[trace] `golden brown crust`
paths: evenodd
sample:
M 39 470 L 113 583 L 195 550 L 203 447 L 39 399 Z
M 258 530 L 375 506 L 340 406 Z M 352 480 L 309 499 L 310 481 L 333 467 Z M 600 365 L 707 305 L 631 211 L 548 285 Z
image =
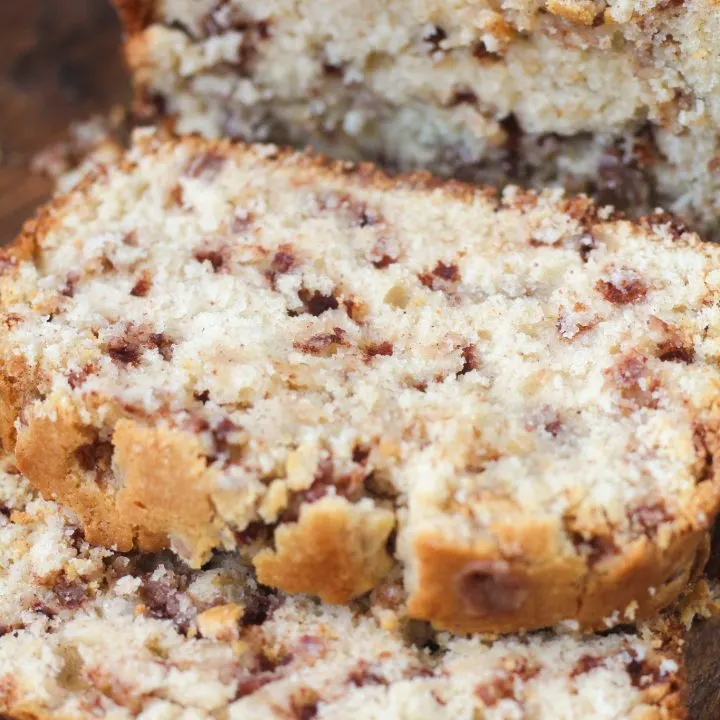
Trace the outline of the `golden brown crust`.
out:
M 16 450 L 18 466 L 48 500 L 59 498 L 81 517 L 86 536 L 91 543 L 113 545 L 123 552 L 132 549 L 134 541 L 132 528 L 115 511 L 112 493 L 104 491 L 98 483 L 87 480 L 81 466 L 82 448 L 91 446 L 98 440 L 92 430 L 83 426 L 74 411 L 61 407 L 55 408 L 54 417 L 36 417 L 18 432 Z
M 209 498 L 210 480 L 209 473 L 197 439 L 192 435 L 159 427 L 149 428 L 129 420 L 120 420 L 116 425 L 113 437 L 114 459 L 122 486 L 117 498 L 116 513 L 137 531 L 137 546 L 148 549 L 158 544 L 158 540 L 169 537 L 172 543 L 193 566 L 200 566 L 209 556 L 213 548 L 219 545 L 219 525 Z
M 102 477 L 87 477 L 88 471 L 83 468 L 83 457 L 94 454 L 98 439 L 93 430 L 83 426 L 71 411 L 58 407 L 53 418 L 36 416 L 18 435 L 16 449 L 19 466 L 39 491 L 47 498 L 59 498 L 80 517 L 87 537 L 91 543 L 116 547 L 123 552 L 135 547 L 144 551 L 157 551 L 167 547 L 169 535 L 173 541 L 191 549 L 189 559 L 199 566 L 219 541 L 212 508 L 207 492 L 206 467 L 193 436 L 160 428 L 147 428 L 127 420 L 119 420 L 113 437 L 115 473 L 122 479 L 122 486 L 115 491 L 110 485 L 103 487 Z
M 0 369 L 0 445 L 6 451 L 12 451 L 15 445 L 16 439 L 15 421 L 19 415 L 23 405 L 23 398 L 30 395 L 33 388 L 32 375 L 22 358 L 16 358 L 14 362 L 4 364 Z
M 521 550 L 516 558 L 505 558 L 492 547 L 463 548 L 450 544 L 442 535 L 429 533 L 416 538 L 414 546 L 417 563 L 417 581 L 408 603 L 409 615 L 432 621 L 437 627 L 458 632 L 510 632 L 520 628 L 531 629 L 575 619 L 584 630 L 602 630 L 623 620 L 631 622 L 650 617 L 676 599 L 707 557 L 708 532 L 703 529 L 681 534 L 662 550 L 647 538 L 638 539 L 620 554 L 591 567 L 576 555 L 565 555 L 552 545 L 551 535 L 542 533 L 538 526 L 526 525 L 522 530 Z M 620 617 L 611 619 L 616 610 Z
M 392 560 L 387 551 L 387 540 L 394 526 L 393 513 L 384 509 L 354 505 L 342 497 L 326 497 L 313 504 L 303 506 L 298 522 L 282 525 L 275 532 L 276 551 L 265 549 L 255 557 L 254 562 L 260 582 L 293 593 L 308 593 L 317 595 L 326 602 L 343 603 L 372 589 L 392 568 Z

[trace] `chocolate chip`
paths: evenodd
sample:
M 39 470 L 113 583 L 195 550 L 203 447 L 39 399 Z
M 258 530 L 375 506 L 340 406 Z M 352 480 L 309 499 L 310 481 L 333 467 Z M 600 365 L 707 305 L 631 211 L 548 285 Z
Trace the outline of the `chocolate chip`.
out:
M 98 440 L 93 442 L 82 445 L 74 451 L 74 455 L 79 465 L 84 471 L 91 472 L 100 469 L 108 469 L 110 465 L 113 452 L 113 446 L 111 442 Z
M 371 452 L 370 448 L 360 445 L 358 445 L 353 448 L 352 458 L 353 462 L 361 465 L 365 464 Z
M 334 327 L 333 332 L 320 333 L 311 337 L 306 341 L 293 343 L 293 347 L 308 354 L 325 356 L 333 354 L 339 346 L 347 346 L 346 335 L 345 331 L 338 327 Z
M 503 164 L 509 177 L 517 179 L 520 175 L 522 151 L 522 141 L 524 133 L 520 124 L 515 115 L 511 113 L 504 118 L 500 123 L 505 135 L 505 144 L 504 142 L 505 156 Z M 537 202 L 537 196 L 533 193 L 522 193 L 515 198 L 515 202 L 519 201 L 534 206 Z
M 155 349 L 166 362 L 171 359 L 174 346 L 174 341 L 163 332 L 155 333 L 148 328 L 130 323 L 125 323 L 122 334 L 110 339 L 106 345 L 106 349 L 111 358 L 119 364 L 135 366 L 139 365 L 144 348 Z
M 474 58 L 479 61 L 484 61 L 490 59 L 496 60 L 500 57 L 498 54 L 488 50 L 486 44 L 481 40 L 474 43 L 471 48 L 471 53 Z
M 393 356 L 393 343 L 386 341 L 378 343 L 369 343 L 363 347 L 363 351 L 366 361 L 368 361 L 377 356 Z
M 545 431 L 553 437 L 557 437 L 562 431 L 564 427 L 562 422 L 557 418 L 545 424 L 544 427 Z
M 651 663 L 649 659 L 645 658 L 640 658 L 632 651 L 631 651 L 635 657 L 626 665 L 626 669 L 630 677 L 633 687 L 641 689 L 647 688 L 660 682 L 662 677 L 662 674 L 659 668 Z
M 652 375 L 647 367 L 647 358 L 638 354 L 632 353 L 619 360 L 614 367 L 609 368 L 605 371 L 605 375 L 618 386 L 622 400 L 622 405 L 630 410 L 636 410 L 640 408 L 653 408 L 657 406 L 657 399 L 654 394 L 660 386 L 657 378 Z
M 225 156 L 212 151 L 207 151 L 192 157 L 184 169 L 183 174 L 192 178 L 200 178 L 209 182 L 216 178 L 221 171 L 227 160 Z
M 210 393 L 207 389 L 200 392 L 195 390 L 193 393 L 193 398 L 204 405 L 209 401 L 210 397 Z
M 294 720 L 311 720 L 316 717 L 318 710 L 319 695 L 316 691 L 310 688 L 300 688 L 293 693 L 290 703 L 290 709 Z
M 145 576 L 139 589 L 139 595 L 152 617 L 173 620 L 177 619 L 181 608 L 179 588 L 180 582 L 179 577 L 174 573 L 166 573 L 157 578 Z
M 136 281 L 129 294 L 135 297 L 146 297 L 152 286 L 152 281 L 150 275 L 147 273 L 142 273 Z
M 107 346 L 108 353 L 112 359 L 119 364 L 135 366 L 139 364 L 142 352 L 138 343 L 122 337 L 118 337 L 110 340 Z
M 520 577 L 511 575 L 508 564 L 503 561 L 475 561 L 469 563 L 455 578 L 456 592 L 466 612 L 471 615 L 484 615 L 511 612 L 519 609 L 524 603 L 528 595 L 528 590 Z
M 423 35 L 423 41 L 428 44 L 431 55 L 442 50 L 441 43 L 448 38 L 445 30 L 438 26 L 432 26 L 426 30 Z
M 261 625 L 269 619 L 274 611 L 280 606 L 281 601 L 273 591 L 263 586 L 259 586 L 256 591 L 244 599 L 245 608 L 241 623 L 244 626 L 254 626 Z
M 63 607 L 70 609 L 75 609 L 81 606 L 83 602 L 87 599 L 87 588 L 81 581 L 70 581 L 63 572 L 57 579 L 53 585 L 52 590 Z
M 303 305 L 305 313 L 309 313 L 315 317 L 322 315 L 325 311 L 337 309 L 339 305 L 336 297 L 332 294 L 326 295 L 320 291 L 316 290 L 311 291 L 305 288 L 301 288 L 298 292 L 298 296 Z
M 390 246 L 390 242 L 388 236 L 380 236 L 375 243 L 369 254 L 369 258 L 374 267 L 378 269 L 383 269 L 392 264 L 396 263 L 398 259 L 397 254 Z
M 74 390 L 83 385 L 87 380 L 89 376 L 95 372 L 95 367 L 91 364 L 86 364 L 81 370 L 73 370 L 68 373 L 67 378 L 69 386 Z
M 600 160 L 597 168 L 596 183 L 596 194 L 600 203 L 612 205 L 620 210 L 646 207 L 650 202 L 652 194 L 652 185 L 650 179 L 639 166 L 634 158 L 627 156 L 620 148 L 612 148 L 607 150 Z
M 457 377 L 462 376 L 479 368 L 479 362 L 475 346 L 471 345 L 463 346 L 461 353 L 463 361 L 463 365 L 460 371 L 456 375 Z
M 238 678 L 234 698 L 236 700 L 252 694 L 277 678 L 271 673 L 263 673 L 261 674 L 248 674 Z
M 452 282 L 457 282 L 459 279 L 459 274 L 457 265 L 453 264 L 446 264 L 439 260 L 432 272 L 436 277 Z
M 219 422 L 211 432 L 216 452 L 225 454 L 229 453 L 232 443 L 230 436 L 235 433 L 241 431 L 241 427 L 230 419 L 226 417 Z
M 132 230 L 124 235 L 122 239 L 123 244 L 129 247 L 137 247 L 138 243 L 137 234 L 137 230 Z
M 440 290 L 447 289 L 450 284 L 458 282 L 460 278 L 458 267 L 455 263 L 447 264 L 439 260 L 432 271 L 419 274 L 418 278 L 423 285 L 433 290 Z
M 606 278 L 598 280 L 595 287 L 607 301 L 617 305 L 625 305 L 640 302 L 646 297 L 648 287 L 637 272 L 629 268 L 611 268 Z
M 343 64 L 333 63 L 327 60 L 322 63 L 322 68 L 325 75 L 337 78 L 342 79 L 344 75 L 344 68 Z
M 238 546 L 243 547 L 255 544 L 269 538 L 271 532 L 271 528 L 262 522 L 250 522 L 243 530 L 234 532 L 234 540 Z
M 221 250 L 206 248 L 194 250 L 193 257 L 199 262 L 209 262 L 211 265 L 215 273 L 219 272 L 223 267 L 225 260 L 224 254 Z
M 474 693 L 481 701 L 486 708 L 490 708 L 495 706 L 502 700 L 514 698 L 514 682 L 513 677 L 505 673 L 503 673 L 486 683 L 480 684 L 475 687 Z
M 294 255 L 290 251 L 290 246 L 286 246 L 275 253 L 271 263 L 271 268 L 273 272 L 283 274 L 289 272 L 295 264 L 296 260 Z
M 670 340 L 661 342 L 658 346 L 658 358 L 663 361 L 670 362 L 678 362 L 686 364 L 690 364 L 694 362 L 695 356 L 695 348 L 687 345 L 679 345 Z
M 468 87 L 461 87 L 454 89 L 448 103 L 448 107 L 454 107 L 465 104 L 470 105 L 476 105 L 478 100 L 477 96 L 473 90 Z
M 171 361 L 174 348 L 174 343 L 165 333 L 159 332 L 161 333 L 151 333 L 148 340 L 149 347 L 157 349 L 158 352 L 164 361 Z
M 59 294 L 69 298 L 73 298 L 75 294 L 75 288 L 78 281 L 79 281 L 80 275 L 77 271 L 70 271 L 66 277 L 65 283 L 59 290 Z
M 587 673 L 598 667 L 604 666 L 605 658 L 585 654 L 576 663 L 570 675 L 571 679 Z
M 388 680 L 372 670 L 370 665 L 365 661 L 360 661 L 357 667 L 348 674 L 347 682 L 357 687 L 361 687 L 369 685 L 388 685 Z

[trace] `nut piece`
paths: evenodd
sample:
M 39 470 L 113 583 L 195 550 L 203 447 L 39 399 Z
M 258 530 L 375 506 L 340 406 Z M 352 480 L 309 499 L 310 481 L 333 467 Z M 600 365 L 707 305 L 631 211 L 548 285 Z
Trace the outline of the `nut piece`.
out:
M 202 613 L 197 618 L 198 629 L 203 637 L 222 641 L 237 640 L 239 636 L 239 623 L 245 612 L 245 608 L 240 604 L 231 603 L 210 608 Z

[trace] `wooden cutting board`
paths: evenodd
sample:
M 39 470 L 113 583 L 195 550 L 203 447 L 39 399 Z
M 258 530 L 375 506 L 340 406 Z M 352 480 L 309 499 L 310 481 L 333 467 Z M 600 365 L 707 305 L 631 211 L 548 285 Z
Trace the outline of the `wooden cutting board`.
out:
M 120 52 L 120 32 L 116 17 L 107 0 L 0 0 L 0 244 L 10 241 L 38 205 L 48 197 L 52 182 L 29 171 L 29 163 L 37 152 L 62 139 L 71 122 L 84 120 L 94 113 L 106 112 L 118 103 L 127 103 L 130 95 Z M 687 650 L 691 698 L 692 720 L 717 720 L 720 716 L 720 623 L 719 619 L 695 624 Z
M 47 196 L 51 187 L 50 181 L 29 172 L 28 165 L 34 153 L 60 139 L 70 122 L 85 119 L 94 113 L 104 111 L 128 98 L 128 85 L 123 68 L 119 44 L 120 32 L 116 16 L 107 0 L 0 0 L 0 245 L 13 238 L 23 222 Z

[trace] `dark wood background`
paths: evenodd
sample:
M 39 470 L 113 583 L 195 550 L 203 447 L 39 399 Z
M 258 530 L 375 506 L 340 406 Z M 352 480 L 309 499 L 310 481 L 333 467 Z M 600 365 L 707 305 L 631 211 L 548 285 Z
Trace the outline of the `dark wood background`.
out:
M 62 139 L 71 122 L 86 119 L 94 113 L 107 111 L 118 103 L 128 103 L 129 91 L 120 51 L 120 32 L 116 17 L 107 0 L 0 0 L 0 245 L 14 237 L 23 222 L 48 195 L 52 187 L 50 180 L 29 171 L 29 163 L 37 152 Z M 719 720 L 718 692 L 720 685 L 720 620 L 696 624 L 688 650 L 689 670 L 692 689 L 693 720 Z
M 116 16 L 107 0 L 0 0 L 0 244 L 12 239 L 23 222 L 46 197 L 51 188 L 50 180 L 29 172 L 28 164 L 34 154 L 59 139 L 72 121 L 85 119 L 95 112 L 105 111 L 128 98 L 128 86 L 120 53 L 120 32 Z

